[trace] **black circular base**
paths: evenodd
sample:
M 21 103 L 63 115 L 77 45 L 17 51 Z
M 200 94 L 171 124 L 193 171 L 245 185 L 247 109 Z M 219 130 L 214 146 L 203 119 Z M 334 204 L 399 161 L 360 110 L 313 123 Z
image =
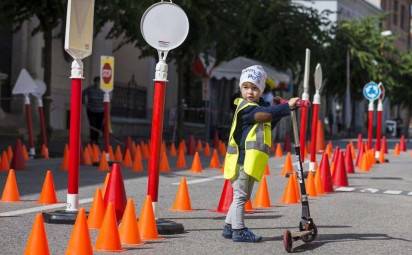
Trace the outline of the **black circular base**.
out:
M 57 210 L 59 211 L 49 212 L 43 212 L 44 221 L 47 223 L 54 224 L 64 224 L 73 225 L 75 222 L 77 215 L 78 212 L 77 211 L 71 212 L 73 211 Z
M 180 234 L 184 233 L 184 227 L 181 223 L 177 223 L 173 221 L 164 219 L 158 219 L 156 220 L 158 233 L 161 235 L 167 235 Z

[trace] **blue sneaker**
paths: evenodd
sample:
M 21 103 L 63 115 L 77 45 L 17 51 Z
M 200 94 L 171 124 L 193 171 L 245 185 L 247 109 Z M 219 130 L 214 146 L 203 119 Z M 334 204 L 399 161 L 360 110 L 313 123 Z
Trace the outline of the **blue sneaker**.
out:
M 259 242 L 263 239 L 262 238 L 261 236 L 257 236 L 251 231 L 247 228 L 242 228 L 244 229 L 234 230 L 233 231 L 232 240 L 235 242 L 247 242 L 254 243 Z
M 223 229 L 222 236 L 227 239 L 232 239 L 232 236 L 233 232 L 232 228 L 230 224 L 225 224 L 225 225 Z

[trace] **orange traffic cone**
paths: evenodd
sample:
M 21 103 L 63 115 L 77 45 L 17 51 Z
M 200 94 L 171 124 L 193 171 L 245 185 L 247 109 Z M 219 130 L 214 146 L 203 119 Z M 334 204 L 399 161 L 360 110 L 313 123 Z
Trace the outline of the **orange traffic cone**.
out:
M 11 146 L 9 145 L 7 148 L 7 155 L 10 160 L 13 158 L 13 150 Z
M 105 151 L 102 155 L 101 159 L 100 157 L 99 170 L 102 171 L 109 171 L 109 165 L 106 158 L 105 153 Z
M 102 197 L 104 197 L 105 193 L 107 188 L 108 182 L 110 178 L 111 173 L 109 171 L 106 175 L 103 185 L 102 190 L 101 188 L 102 192 Z
M 60 166 L 60 169 L 64 171 L 68 171 L 69 165 L 69 151 L 67 143 L 65 146 L 63 160 Z
M 258 187 L 255 197 L 253 201 L 253 206 L 256 208 L 269 208 L 271 204 L 270 197 L 267 185 L 266 176 L 263 176 L 261 181 Z
M 22 145 L 22 152 L 24 160 L 26 160 L 26 161 L 30 159 L 29 156 L 29 154 L 25 145 L 23 143 Z
M 88 228 L 86 213 L 84 208 L 80 208 L 78 213 L 76 219 L 66 251 L 66 255 L 93 255 L 93 249 Z
M 115 161 L 122 162 L 123 157 L 120 146 L 118 144 L 115 151 Z
M 209 167 L 212 168 L 219 168 L 220 166 L 220 164 L 217 150 L 215 149 L 214 148 L 212 155 L 210 162 L 210 163 Z
M 130 168 L 132 167 L 132 160 L 131 156 L 130 151 L 129 149 L 126 149 L 124 157 L 123 164 L 125 167 Z
M 86 148 L 88 147 L 84 148 L 83 153 L 83 164 L 86 165 L 92 165 L 92 161 L 88 148 Z
M 162 150 L 159 165 L 159 171 L 162 173 L 168 173 L 172 172 L 170 170 L 169 162 L 167 157 L 166 150 Z
M 201 152 L 203 151 L 203 148 L 201 140 L 199 139 L 196 146 L 196 151 Z
M 140 233 L 138 223 L 136 219 L 136 216 L 134 203 L 132 199 L 128 199 L 126 207 L 123 215 L 122 220 L 119 226 L 119 233 L 122 244 L 131 245 L 135 246 L 143 244 Z
M 150 154 L 149 151 L 148 145 L 144 143 L 142 143 L 142 155 L 144 159 L 149 159 Z
M 203 153 L 204 153 L 204 156 L 209 157 L 210 157 L 211 152 L 210 151 L 210 147 L 209 143 L 206 143 Z
M 50 254 L 48 244 L 42 213 L 37 213 L 32 228 L 32 230 L 30 234 L 25 248 L 24 255 L 48 255 Z
M 310 171 L 308 173 L 307 179 L 305 180 L 305 184 L 306 190 L 308 195 L 312 197 L 316 197 L 317 195 L 315 183 L 315 176 L 314 172 Z
M 176 147 L 175 146 L 174 142 L 172 142 L 170 148 L 170 156 L 176 157 L 177 155 Z
M 283 195 L 281 199 L 281 202 L 285 204 L 293 204 L 298 203 L 298 199 L 297 195 L 298 191 L 296 190 L 297 186 L 296 179 L 294 178 L 295 174 L 294 173 L 289 176 L 287 185 L 284 191 Z
M 249 212 L 249 213 L 254 211 L 251 200 L 247 200 L 245 204 L 245 211 L 248 212 Z
M 115 210 L 113 204 L 109 201 L 100 230 L 97 237 L 95 248 L 96 251 L 117 252 L 122 251 L 119 233 L 118 230 Z
M 4 151 L 2 152 L 1 161 L 1 171 L 9 171 L 10 167 L 10 161 L 8 157 L 8 155 L 6 151 Z
M 184 150 L 182 146 L 179 146 L 178 154 L 176 163 L 176 167 L 179 168 L 184 168 L 186 167 L 186 163 Z
M 270 170 L 269 165 L 268 163 L 265 167 L 265 170 L 264 175 L 270 175 Z
M 184 177 L 183 176 L 179 185 L 178 191 L 176 195 L 176 197 L 171 209 L 172 211 L 176 211 L 183 212 L 192 211 L 190 197 L 187 185 L 186 178 Z
M 196 152 L 193 159 L 191 168 L 191 172 L 194 173 L 201 173 L 203 169 L 200 159 L 199 154 L 200 153 Z
M 222 157 L 224 157 L 226 154 L 226 146 L 224 142 L 221 142 L 219 148 L 219 152 Z
M 137 145 L 136 151 L 132 167 L 132 171 L 135 172 L 141 172 L 143 171 L 142 156 L 140 151 L 140 147 L 141 146 Z
M 1 201 L 6 202 L 15 202 L 20 201 L 20 199 L 19 192 L 15 175 L 15 171 L 12 169 L 10 169 L 7 178 L 6 183 L 3 190 Z
M 379 153 L 379 163 L 385 163 L 385 154 L 383 146 L 382 145 Z
M 325 193 L 323 188 L 321 176 L 320 170 L 318 167 L 315 174 L 315 181 L 314 179 L 315 185 L 315 189 L 318 196 L 323 194 Z
M 100 189 L 98 188 L 97 187 L 94 197 L 91 209 L 87 219 L 88 227 L 91 229 L 98 229 L 100 228 L 104 218 L 105 210 L 102 193 Z
M 292 153 L 288 152 L 286 157 L 285 160 L 284 166 L 283 166 L 281 174 L 282 176 L 286 176 L 287 174 L 291 174 L 295 172 L 295 170 L 292 164 L 292 161 L 291 154 Z
M 160 237 L 159 239 L 156 223 L 152 205 L 152 200 L 150 196 L 151 195 L 148 195 L 141 210 L 141 212 L 139 220 L 139 229 L 141 232 L 141 236 L 144 241 L 157 240 L 161 239 Z
M 399 143 L 396 143 L 394 150 L 394 154 L 395 156 L 399 156 L 400 154 L 400 148 Z
M 325 149 L 324 131 L 323 123 L 319 118 L 317 125 L 317 129 L 316 144 L 316 152 L 323 152 Z
M 115 161 L 115 156 L 114 155 L 113 148 L 110 144 L 109 147 L 109 161 Z
M 277 143 L 275 151 L 275 157 L 282 157 L 283 155 L 283 153 L 280 143 Z
M 42 190 L 39 198 L 37 202 L 41 204 L 49 204 L 58 203 L 56 194 L 55 189 L 52 172 L 49 169 L 46 173 L 45 180 L 44 179 Z

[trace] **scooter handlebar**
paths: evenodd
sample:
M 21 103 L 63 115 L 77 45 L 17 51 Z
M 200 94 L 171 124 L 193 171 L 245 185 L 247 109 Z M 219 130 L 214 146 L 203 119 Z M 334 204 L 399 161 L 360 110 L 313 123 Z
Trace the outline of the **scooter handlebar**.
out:
M 307 108 L 311 106 L 311 104 L 309 100 L 306 100 L 298 99 L 296 103 L 296 107 L 298 108 L 302 107 L 306 107 Z M 288 100 L 280 97 L 275 97 L 274 100 L 275 103 L 280 104 L 284 104 L 288 103 Z

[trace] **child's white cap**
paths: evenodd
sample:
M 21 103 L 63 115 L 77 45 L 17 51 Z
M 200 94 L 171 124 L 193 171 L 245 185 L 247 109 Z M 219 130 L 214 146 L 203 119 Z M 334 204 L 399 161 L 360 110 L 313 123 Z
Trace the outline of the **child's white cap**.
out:
M 245 82 L 250 82 L 256 85 L 260 90 L 263 94 L 263 92 L 265 88 L 265 83 L 267 76 L 267 75 L 265 71 L 262 66 L 258 65 L 253 65 L 242 70 L 240 78 L 239 86 L 240 86 Z

